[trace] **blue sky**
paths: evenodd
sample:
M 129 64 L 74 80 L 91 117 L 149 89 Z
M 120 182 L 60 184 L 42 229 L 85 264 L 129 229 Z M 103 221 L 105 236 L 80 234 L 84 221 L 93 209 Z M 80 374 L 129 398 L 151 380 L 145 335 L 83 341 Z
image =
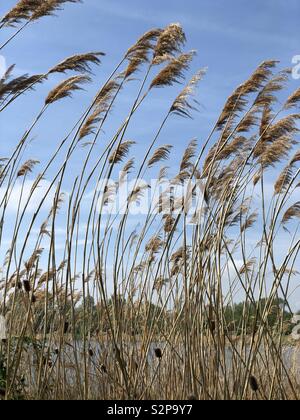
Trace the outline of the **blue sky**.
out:
M 173 118 L 159 140 L 161 144 L 172 143 L 175 147 L 174 165 L 189 141 L 196 137 L 200 143 L 205 139 L 221 110 L 225 100 L 238 84 L 244 81 L 264 59 L 279 59 L 283 68 L 291 66 L 293 56 L 300 55 L 299 30 L 300 0 L 255 0 L 250 2 L 246 0 L 188 0 L 184 1 L 170 0 L 86 0 L 80 5 L 68 4 L 57 18 L 46 18 L 30 26 L 1 53 L 5 58 L 7 65 L 16 64 L 16 74 L 44 72 L 67 56 L 88 51 L 102 51 L 106 53 L 101 66 L 94 71 L 95 83 L 88 91 L 76 94 L 73 101 L 64 101 L 49 111 L 49 117 L 42 121 L 33 134 L 33 141 L 27 150 L 28 155 L 42 161 L 51 155 L 54 148 L 68 131 L 91 99 L 97 87 L 101 86 L 125 52 L 141 34 L 153 27 L 162 27 L 172 22 L 181 22 L 188 37 L 187 49 L 196 49 L 198 53 L 191 70 L 191 74 L 200 68 L 208 67 L 208 73 L 199 88 L 198 99 L 200 103 L 199 112 L 193 122 Z M 11 151 L 39 110 L 47 93 L 60 79 L 56 75 L 35 92 L 29 94 L 0 116 L 0 156 L 8 156 Z M 176 87 L 163 92 L 155 92 L 138 115 L 139 123 L 129 129 L 128 136 L 137 141 L 136 156 L 142 156 L 144 142 L 151 140 L 163 116 L 180 88 Z M 124 93 L 116 110 L 116 121 L 122 121 L 132 97 L 133 87 Z M 16 3 L 11 0 L 5 0 L 0 6 L 1 16 Z M 0 43 L 10 34 L 11 30 L 0 30 Z M 81 164 L 81 154 L 76 154 L 73 162 L 74 168 Z M 300 80 L 293 80 L 289 89 L 294 90 L 299 86 Z M 105 134 L 108 138 L 111 130 L 108 126 Z
M 265 59 L 279 59 L 284 67 L 291 66 L 292 57 L 300 54 L 298 20 L 300 8 L 299 0 L 265 0 L 255 0 L 251 2 L 244 0 L 200 0 L 173 1 L 101 0 L 86 0 L 80 5 L 67 4 L 65 11 L 61 11 L 58 18 L 45 18 L 30 27 L 2 52 L 8 64 L 16 64 L 16 70 L 20 73 L 39 73 L 44 71 L 66 57 L 76 53 L 101 50 L 107 54 L 101 67 L 95 71 L 100 84 L 109 73 L 130 45 L 143 33 L 151 27 L 162 27 L 171 22 L 180 22 L 184 26 L 188 39 L 187 49 L 197 49 L 198 55 L 194 62 L 193 70 L 203 67 L 208 67 L 208 73 L 199 91 L 202 119 L 197 118 L 197 122 L 191 126 L 195 132 L 191 137 L 205 135 L 219 113 L 226 98 L 238 84 L 245 80 L 257 65 Z M 21 123 L 17 127 L 6 124 L 10 135 L 18 134 L 15 129 L 25 127 L 34 109 L 38 109 L 49 88 L 48 84 L 34 95 L 28 95 L 25 101 L 17 103 L 13 111 L 13 117 L 17 109 Z M 0 15 L 4 14 L 16 1 L 7 0 L 0 5 Z M 1 144 L 0 151 L 5 154 L 7 142 Z M 1 123 L 0 133 L 7 138 L 6 132 Z M 10 32 L 1 30 L 0 39 Z M 9 122 L 11 115 L 6 115 L 4 120 Z M 295 89 L 300 81 L 294 81 Z M 85 95 L 82 99 L 89 98 Z

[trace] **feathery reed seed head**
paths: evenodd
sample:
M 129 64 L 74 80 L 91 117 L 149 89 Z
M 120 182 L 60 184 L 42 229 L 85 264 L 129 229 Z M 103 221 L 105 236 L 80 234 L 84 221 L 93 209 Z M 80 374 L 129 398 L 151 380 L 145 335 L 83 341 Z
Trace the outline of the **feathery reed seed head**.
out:
M 56 73 L 65 73 L 68 71 L 74 71 L 82 73 L 91 73 L 91 64 L 100 65 L 102 61 L 98 58 L 106 55 L 102 52 L 89 52 L 89 53 L 73 55 L 73 56 L 67 58 L 49 70 L 49 74 Z
M 195 51 L 190 51 L 192 52 L 182 54 L 177 57 L 172 59 L 160 72 L 154 79 L 150 85 L 150 89 L 160 87 L 171 86 L 175 83 L 180 83 L 181 80 L 184 79 L 184 72 L 188 70 L 191 62 L 195 54 Z
M 182 48 L 185 44 L 186 40 L 186 36 L 180 24 L 174 23 L 166 27 L 161 33 L 158 39 L 157 44 L 155 48 L 153 60 L 153 64 L 158 65 L 156 64 L 161 64 L 165 61 L 169 59 L 178 53 L 181 53 Z
M 47 105 L 52 104 L 64 98 L 71 97 L 72 97 L 72 93 L 77 90 L 82 90 L 82 87 L 79 85 L 85 83 L 90 82 L 91 79 L 88 76 L 84 75 L 77 75 L 79 76 L 74 76 L 67 79 L 62 82 L 51 91 L 50 92 L 47 97 L 45 101 L 46 106 Z

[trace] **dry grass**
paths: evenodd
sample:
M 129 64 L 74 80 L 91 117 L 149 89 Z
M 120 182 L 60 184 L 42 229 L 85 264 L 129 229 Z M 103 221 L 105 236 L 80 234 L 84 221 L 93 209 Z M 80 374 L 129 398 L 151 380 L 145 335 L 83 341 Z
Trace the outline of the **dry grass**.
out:
M 1 160 L 1 210 L 0 237 L 2 250 L 7 224 L 12 232 L 10 245 L 3 264 L 0 286 L 2 292 L 0 330 L 3 335 L 5 319 L 6 332 L 0 347 L 0 390 L 2 399 L 296 399 L 300 397 L 297 359 L 287 363 L 284 336 L 289 328 L 286 317 L 299 261 L 299 228 L 300 204 L 294 199 L 299 183 L 299 152 L 295 148 L 298 130 L 300 96 L 298 90 L 283 103 L 278 101 L 278 93 L 285 94 L 290 72 L 277 70 L 278 62 L 266 61 L 229 97 L 208 138 L 199 144 L 194 140 L 188 144 L 178 172 L 171 180 L 173 187 L 185 181 L 194 181 L 187 196 L 193 197 L 199 186 L 204 198 L 191 218 L 187 211 L 187 198 L 162 187 L 168 169 L 159 165 L 172 157 L 172 145 L 159 146 L 158 141 L 171 116 L 190 117 L 198 105 L 192 97 L 206 70 L 200 70 L 169 105 L 153 138 L 144 147 L 144 158 L 136 165 L 131 150 L 135 142 L 126 136 L 131 124 L 146 100 L 150 100 L 154 88 L 163 88 L 184 80 L 195 53 L 184 53 L 185 35 L 180 25 L 172 24 L 166 28 L 150 30 L 130 48 L 74 126 L 52 153 L 49 161 L 40 163 L 32 158 L 23 162 L 33 132 L 44 119 L 51 121 L 48 111 L 59 102 L 72 95 L 91 79 L 92 66 L 99 65 L 104 53 L 94 52 L 72 56 L 40 75 L 15 77 L 11 67 L 0 82 L 0 112 L 5 113 L 21 96 L 55 74 L 76 72 L 51 90 L 42 108 L 8 158 Z M 112 199 L 114 191 L 109 183 L 101 180 L 109 179 L 122 168 L 119 188 L 125 176 L 148 179 L 150 171 L 157 170 L 157 187 L 161 192 L 158 202 L 150 203 L 159 212 L 145 214 L 143 224 L 133 232 L 130 226 L 130 207 L 147 193 L 148 186 L 134 183 L 121 214 L 104 217 L 103 213 Z M 0 51 L 36 19 L 53 14 L 65 1 L 22 0 L 1 20 L 0 29 L 5 34 L 5 26 L 16 26 L 16 33 L 1 46 Z M 127 117 L 115 128 L 112 108 L 139 70 L 141 78 L 137 95 L 133 98 Z M 20 204 L 13 220 L 7 213 L 17 184 Z M 50 180 L 29 218 L 28 207 L 45 179 Z M 235 315 L 237 296 L 244 296 L 243 314 L 238 324 Z M 56 247 L 58 226 L 64 226 L 64 253 Z M 81 155 L 80 171 L 72 170 L 72 158 L 79 150 Z M 26 183 L 39 167 L 39 172 L 24 200 Z M 89 190 L 92 194 L 87 214 L 83 211 L 84 199 Z M 105 145 L 103 131 L 107 127 L 114 132 Z M 44 204 L 50 199 L 52 207 L 44 219 Z M 72 183 L 67 196 L 63 193 L 67 177 Z M 274 186 L 270 199 L 267 189 L 271 178 Z M 161 211 L 166 202 L 170 210 L 166 214 Z M 271 324 L 270 316 L 276 313 L 276 322 Z M 284 256 L 279 252 L 285 239 Z M 277 304 L 279 296 L 284 301 L 283 306 Z M 79 238 L 83 235 L 85 239 L 82 248 Z

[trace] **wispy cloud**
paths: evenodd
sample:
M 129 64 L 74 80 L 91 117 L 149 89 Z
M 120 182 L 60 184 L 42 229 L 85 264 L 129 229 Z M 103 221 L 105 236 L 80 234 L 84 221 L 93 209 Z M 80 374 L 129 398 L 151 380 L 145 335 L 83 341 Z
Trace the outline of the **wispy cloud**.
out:
M 34 185 L 34 181 L 30 180 L 25 180 L 23 187 L 21 182 L 19 179 L 9 193 L 9 198 L 7 206 L 7 211 L 10 213 L 16 214 L 19 208 L 21 212 L 26 208 L 26 213 L 33 213 L 36 209 L 44 196 L 45 198 L 43 208 L 45 209 L 49 209 L 53 202 L 54 194 L 54 190 L 45 197 L 51 183 L 45 180 L 41 182 L 32 194 L 32 189 Z M 0 190 L 0 201 L 2 201 L 6 195 L 6 188 L 2 187 Z
M 100 2 L 97 0 L 93 0 L 92 5 L 95 11 L 123 19 L 127 19 L 129 20 L 147 22 L 149 23 L 155 21 L 155 16 L 144 13 L 142 9 L 132 8 L 124 7 L 124 3 L 120 4 L 117 2 L 107 1 L 103 0 Z
M 179 21 L 188 29 L 196 30 L 200 38 L 202 33 L 210 33 L 215 35 L 224 36 L 252 44 L 257 43 L 260 45 L 273 45 L 298 49 L 298 40 L 290 37 L 288 33 L 279 31 L 276 25 L 271 31 L 269 25 L 265 25 L 265 27 L 258 27 L 256 24 L 260 17 L 259 15 L 257 20 L 252 20 L 251 25 L 245 24 L 245 20 L 241 19 L 239 24 L 235 25 L 229 25 L 228 19 L 217 19 L 215 15 L 206 13 L 201 16 L 201 8 L 194 12 L 190 12 L 191 8 L 183 10 L 177 7 L 169 8 L 169 5 L 163 6 L 157 9 L 154 4 L 151 9 L 151 13 L 146 13 L 149 9 L 148 4 L 146 8 L 145 3 L 135 2 L 128 3 L 128 7 L 124 7 L 123 1 L 103 1 L 93 0 L 92 7 L 98 12 L 122 19 L 149 23 L 157 25 L 162 25 L 172 21 Z M 241 12 L 240 6 L 236 10 L 237 14 Z

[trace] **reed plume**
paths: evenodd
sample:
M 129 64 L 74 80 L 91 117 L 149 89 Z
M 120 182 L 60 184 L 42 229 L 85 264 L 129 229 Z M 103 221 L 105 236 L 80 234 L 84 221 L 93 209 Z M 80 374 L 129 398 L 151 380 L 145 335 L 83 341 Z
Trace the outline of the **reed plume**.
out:
M 64 60 L 49 70 L 48 74 L 55 73 L 65 73 L 68 71 L 74 71 L 82 73 L 91 73 L 91 64 L 100 65 L 101 61 L 99 57 L 105 56 L 105 54 L 101 52 L 88 52 L 90 53 L 79 54 L 69 57 Z
M 159 148 L 154 152 L 153 156 L 149 159 L 148 164 L 149 167 L 153 166 L 153 165 L 164 160 L 168 160 L 171 152 L 171 149 L 174 147 L 171 145 L 164 145 Z
M 300 218 L 300 202 L 297 202 L 286 211 L 283 217 L 282 222 L 284 224 L 288 223 L 290 221 L 294 218 Z
M 186 37 L 184 32 L 180 24 L 174 23 L 166 27 L 160 34 L 158 38 L 156 47 L 155 47 L 153 59 L 153 64 L 161 64 L 166 61 L 167 61 L 172 57 L 178 53 L 181 53 L 183 47 L 186 41 Z
M 52 104 L 64 98 L 71 97 L 72 97 L 73 92 L 78 90 L 82 90 L 81 84 L 85 83 L 90 82 L 90 78 L 88 76 L 84 75 L 80 75 L 78 76 L 74 76 L 67 79 L 62 82 L 51 91 L 50 92 L 47 97 L 44 104 L 48 105 Z
M 184 72 L 188 70 L 191 62 L 196 52 L 192 51 L 192 52 L 182 54 L 179 56 L 171 60 L 169 64 L 167 64 L 165 68 L 155 77 L 151 84 L 150 89 L 159 87 L 161 88 L 167 86 L 171 86 L 175 83 L 179 83 L 184 77 Z
M 125 158 L 129 152 L 131 146 L 135 144 L 135 142 L 131 141 L 125 141 L 121 144 L 120 144 L 112 154 L 109 159 L 109 162 L 112 164 L 116 164 L 122 162 Z
M 191 104 L 189 100 L 191 96 L 194 96 L 195 90 L 200 82 L 203 78 L 206 73 L 206 69 L 197 72 L 192 78 L 187 85 L 183 90 L 177 97 L 173 103 L 170 112 L 176 114 L 180 116 L 187 117 L 191 118 L 191 111 L 195 111 L 197 109 L 196 106 Z M 195 104 L 198 102 L 194 100 Z

